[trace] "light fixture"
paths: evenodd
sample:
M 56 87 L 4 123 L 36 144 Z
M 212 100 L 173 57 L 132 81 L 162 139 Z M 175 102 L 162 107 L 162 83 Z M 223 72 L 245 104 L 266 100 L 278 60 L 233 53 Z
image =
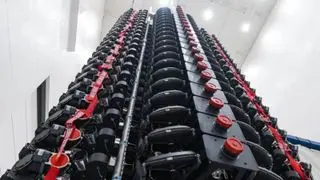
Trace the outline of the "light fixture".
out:
M 203 11 L 203 19 L 207 21 L 211 20 L 213 17 L 213 11 L 211 9 L 207 9 Z
M 251 24 L 246 22 L 247 23 L 243 23 L 241 26 L 241 31 L 244 32 L 248 32 L 250 30 L 251 26 Z

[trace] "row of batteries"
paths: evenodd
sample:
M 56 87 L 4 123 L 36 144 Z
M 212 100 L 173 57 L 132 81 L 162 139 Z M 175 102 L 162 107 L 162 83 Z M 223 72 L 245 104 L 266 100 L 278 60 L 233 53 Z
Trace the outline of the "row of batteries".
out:
M 19 154 L 19 159 L 12 168 L 6 171 L 0 180 L 25 180 L 38 179 L 53 180 L 57 179 L 94 180 L 110 179 L 159 180 L 169 179 L 176 180 L 232 180 L 252 179 L 259 180 L 304 180 L 313 179 L 311 173 L 311 165 L 300 161 L 297 147 L 286 142 L 286 132 L 277 128 L 277 119 L 269 116 L 267 107 L 262 105 L 261 98 L 257 96 L 231 60 L 217 39 L 211 36 L 203 29 L 199 29 L 191 16 L 185 14 L 179 5 L 174 12 L 168 8 L 161 8 L 149 19 L 148 11 L 144 10 L 135 11 L 131 8 L 121 16 L 103 40 L 76 78 L 68 87 L 68 91 L 60 97 L 58 105 L 50 110 L 48 119 L 36 130 L 34 139 L 25 145 Z M 120 175 L 113 175 L 115 166 L 122 164 Z M 132 93 L 136 91 L 134 107 L 129 106 Z M 125 154 L 119 153 L 119 146 L 126 144 Z M 135 80 L 140 81 L 135 91 L 134 84 Z M 130 127 L 128 133 L 124 126 L 129 123 Z M 119 163 L 120 155 L 124 162 Z M 129 114 L 133 107 L 133 115 Z M 140 74 L 135 72 L 141 70 Z

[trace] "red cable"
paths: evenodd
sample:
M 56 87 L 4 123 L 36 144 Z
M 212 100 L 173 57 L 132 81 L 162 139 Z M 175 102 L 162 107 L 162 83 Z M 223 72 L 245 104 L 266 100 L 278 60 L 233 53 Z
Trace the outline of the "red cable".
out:
M 257 108 L 258 112 L 262 117 L 263 120 L 267 122 L 270 117 L 270 116 L 266 114 L 261 106 L 257 103 L 254 100 L 256 96 L 255 94 L 241 78 L 239 74 L 237 72 L 233 64 L 225 54 L 223 50 L 222 50 L 220 46 L 213 37 L 212 39 L 216 47 L 222 55 L 224 59 L 227 63 L 233 73 L 235 77 L 244 88 L 246 93 L 248 96 L 250 100 L 255 106 Z M 305 174 L 300 164 L 291 156 L 290 151 L 287 144 L 285 143 L 277 129 L 273 128 L 270 124 L 266 123 L 268 128 L 270 129 L 272 133 L 279 145 L 279 147 L 285 154 L 288 159 L 291 166 L 298 174 L 300 176 L 301 180 L 305 180 L 309 179 Z

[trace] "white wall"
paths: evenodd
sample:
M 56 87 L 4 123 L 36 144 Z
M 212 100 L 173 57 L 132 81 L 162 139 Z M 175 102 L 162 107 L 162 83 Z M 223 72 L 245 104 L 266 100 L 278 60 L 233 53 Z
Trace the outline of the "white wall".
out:
M 319 79 L 320 73 L 318 69 L 320 66 L 320 51 L 319 47 L 320 39 L 320 21 L 318 18 L 319 13 L 320 1 L 316 0 L 309 0 L 305 1 L 297 0 L 279 0 L 254 45 L 245 62 L 242 67 L 243 72 L 251 83 L 251 86 L 257 89 L 257 94 L 263 97 L 264 104 L 269 106 L 271 115 L 278 117 L 278 124 L 290 134 L 318 141 L 320 141 L 319 120 L 319 115 L 320 83 Z M 300 146 L 299 153 L 302 160 L 313 164 L 313 173 L 314 179 L 320 179 L 320 156 L 319 151 L 311 150 Z
M 319 14 L 320 0 L 309 0 L 305 1 L 299 0 L 279 0 L 275 8 L 269 18 L 242 68 L 244 73 L 251 82 L 253 87 L 257 89 L 257 94 L 263 97 L 264 104 L 270 106 L 271 114 L 279 118 L 279 126 L 287 130 L 290 134 L 314 140 L 320 141 L 319 121 L 320 81 L 319 61 L 320 55 L 320 25 Z
M 103 16 L 104 4 L 104 0 L 79 0 L 79 14 L 77 23 L 69 23 L 70 14 L 77 13 L 70 11 L 71 0 L 0 0 L 0 60 L 1 64 L 0 69 L 0 112 L 1 116 L 0 123 L 0 140 L 1 144 L 0 153 L 0 174 L 4 173 L 6 168 L 10 168 L 17 159 L 17 155 L 26 142 L 32 138 L 37 120 L 33 118 L 36 110 L 34 99 L 36 88 L 48 77 L 50 78 L 49 91 L 49 106 L 50 108 L 57 103 L 59 97 L 66 89 L 68 85 L 93 51 L 100 41 L 101 28 L 101 24 Z M 70 27 L 75 25 L 72 33 L 77 33 L 75 47 L 75 52 L 66 52 L 67 47 Z

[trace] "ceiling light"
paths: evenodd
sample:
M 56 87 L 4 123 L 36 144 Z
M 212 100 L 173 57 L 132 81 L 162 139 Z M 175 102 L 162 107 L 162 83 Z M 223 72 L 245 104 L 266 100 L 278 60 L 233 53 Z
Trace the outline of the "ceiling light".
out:
M 241 31 L 244 32 L 248 32 L 250 30 L 251 24 L 249 23 L 243 23 L 241 26 Z
M 211 20 L 213 17 L 213 11 L 210 9 L 206 9 L 203 13 L 203 19 L 207 21 Z

